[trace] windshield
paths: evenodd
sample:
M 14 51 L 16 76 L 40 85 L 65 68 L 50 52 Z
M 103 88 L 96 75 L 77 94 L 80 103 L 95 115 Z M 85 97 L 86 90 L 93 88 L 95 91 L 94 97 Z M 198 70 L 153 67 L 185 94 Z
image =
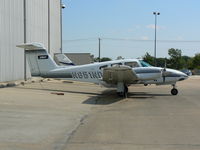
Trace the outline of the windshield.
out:
M 142 60 L 139 60 L 140 64 L 141 62 L 142 67 L 151 67 L 151 65 Z

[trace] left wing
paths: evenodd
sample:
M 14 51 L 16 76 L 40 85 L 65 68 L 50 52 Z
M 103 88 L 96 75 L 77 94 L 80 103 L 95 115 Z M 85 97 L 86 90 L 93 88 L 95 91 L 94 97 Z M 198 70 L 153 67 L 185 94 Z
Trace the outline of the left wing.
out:
M 130 84 L 136 82 L 138 79 L 138 77 L 135 72 L 133 72 L 132 68 L 128 66 L 116 66 L 112 67 L 108 67 L 103 70 L 103 81 L 104 81 L 109 84 L 117 84 L 118 82 L 122 82 L 126 84 Z

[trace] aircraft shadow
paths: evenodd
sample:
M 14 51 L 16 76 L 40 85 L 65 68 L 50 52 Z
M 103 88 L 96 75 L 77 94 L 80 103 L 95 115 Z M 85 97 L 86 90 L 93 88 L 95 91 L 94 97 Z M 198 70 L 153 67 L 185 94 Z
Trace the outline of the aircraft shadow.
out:
M 52 92 L 56 92 L 71 93 L 80 94 L 84 94 L 88 95 L 89 94 L 90 95 L 99 96 L 102 94 L 100 93 L 85 92 L 76 91 L 62 90 L 51 89 L 43 88 L 29 88 L 21 87 L 17 87 L 15 88 L 21 89 L 25 89 L 38 90 L 39 91 L 40 90 Z
M 88 99 L 83 102 L 83 104 L 100 105 L 108 105 L 122 100 L 126 98 L 122 97 L 121 97 L 117 95 L 116 90 L 106 90 L 102 92 L 103 93 L 99 95 L 101 96 L 95 96 Z M 153 94 L 142 92 L 129 92 L 127 98 L 130 99 L 147 99 L 152 98 L 158 96 L 172 96 L 169 94 Z
M 132 98 L 143 99 L 151 98 L 159 96 L 171 96 L 171 94 L 155 94 L 143 92 L 129 92 L 128 94 L 128 98 Z
M 60 90 L 44 88 L 32 88 L 20 87 L 16 87 L 14 88 L 23 89 L 27 89 L 36 90 L 40 91 L 40 90 L 44 91 L 53 92 L 58 92 L 69 93 L 78 94 L 91 95 L 90 98 L 84 101 L 83 104 L 90 104 L 97 105 L 97 104 L 101 105 L 105 105 L 109 104 L 114 103 L 123 99 L 124 99 L 123 97 L 119 97 L 116 93 L 116 90 L 112 90 L 108 89 L 104 91 L 101 93 L 88 92 L 76 91 L 64 90 Z
M 108 105 L 119 101 L 125 98 L 121 97 L 119 97 L 116 92 L 116 90 L 110 90 L 108 89 L 104 91 L 99 95 L 101 96 L 93 96 L 83 102 L 83 104 L 87 104 L 98 105 Z
M 81 103 L 83 104 L 100 105 L 108 105 L 114 103 L 115 103 L 124 99 L 126 98 L 122 97 L 121 97 L 117 95 L 116 90 L 110 89 L 105 90 L 101 93 L 88 92 L 76 91 L 64 90 L 60 90 L 44 88 L 29 88 L 21 87 L 17 87 L 15 88 L 21 89 L 25 89 L 38 90 L 38 91 L 40 90 L 52 92 L 58 92 L 69 93 L 78 94 L 91 95 L 91 97 Z M 129 92 L 127 96 L 128 99 L 145 99 L 152 98 L 158 96 L 172 96 L 169 94 L 152 94 L 144 92 Z

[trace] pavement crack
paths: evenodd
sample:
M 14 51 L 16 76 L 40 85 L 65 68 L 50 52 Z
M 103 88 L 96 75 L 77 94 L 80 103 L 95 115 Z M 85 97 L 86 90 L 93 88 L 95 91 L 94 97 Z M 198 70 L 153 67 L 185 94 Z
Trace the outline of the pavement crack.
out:
M 59 142 L 59 144 L 58 144 L 53 148 L 56 150 L 63 150 L 67 148 L 67 144 L 68 144 L 70 140 L 79 128 L 80 126 L 84 124 L 84 120 L 89 116 L 87 115 L 85 115 L 82 117 L 81 118 L 78 125 L 69 133 L 66 135 L 62 141 L 63 142 Z

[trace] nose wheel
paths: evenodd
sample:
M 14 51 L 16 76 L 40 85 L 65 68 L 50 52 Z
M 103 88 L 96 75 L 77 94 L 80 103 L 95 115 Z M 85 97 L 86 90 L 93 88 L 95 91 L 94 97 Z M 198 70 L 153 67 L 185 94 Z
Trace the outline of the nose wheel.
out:
M 178 94 L 178 90 L 176 88 L 175 84 L 171 86 L 173 86 L 173 88 L 171 90 L 171 94 L 173 95 L 177 95 Z
M 172 96 L 173 95 L 177 95 L 178 94 L 178 90 L 175 88 L 174 87 L 171 91 Z

